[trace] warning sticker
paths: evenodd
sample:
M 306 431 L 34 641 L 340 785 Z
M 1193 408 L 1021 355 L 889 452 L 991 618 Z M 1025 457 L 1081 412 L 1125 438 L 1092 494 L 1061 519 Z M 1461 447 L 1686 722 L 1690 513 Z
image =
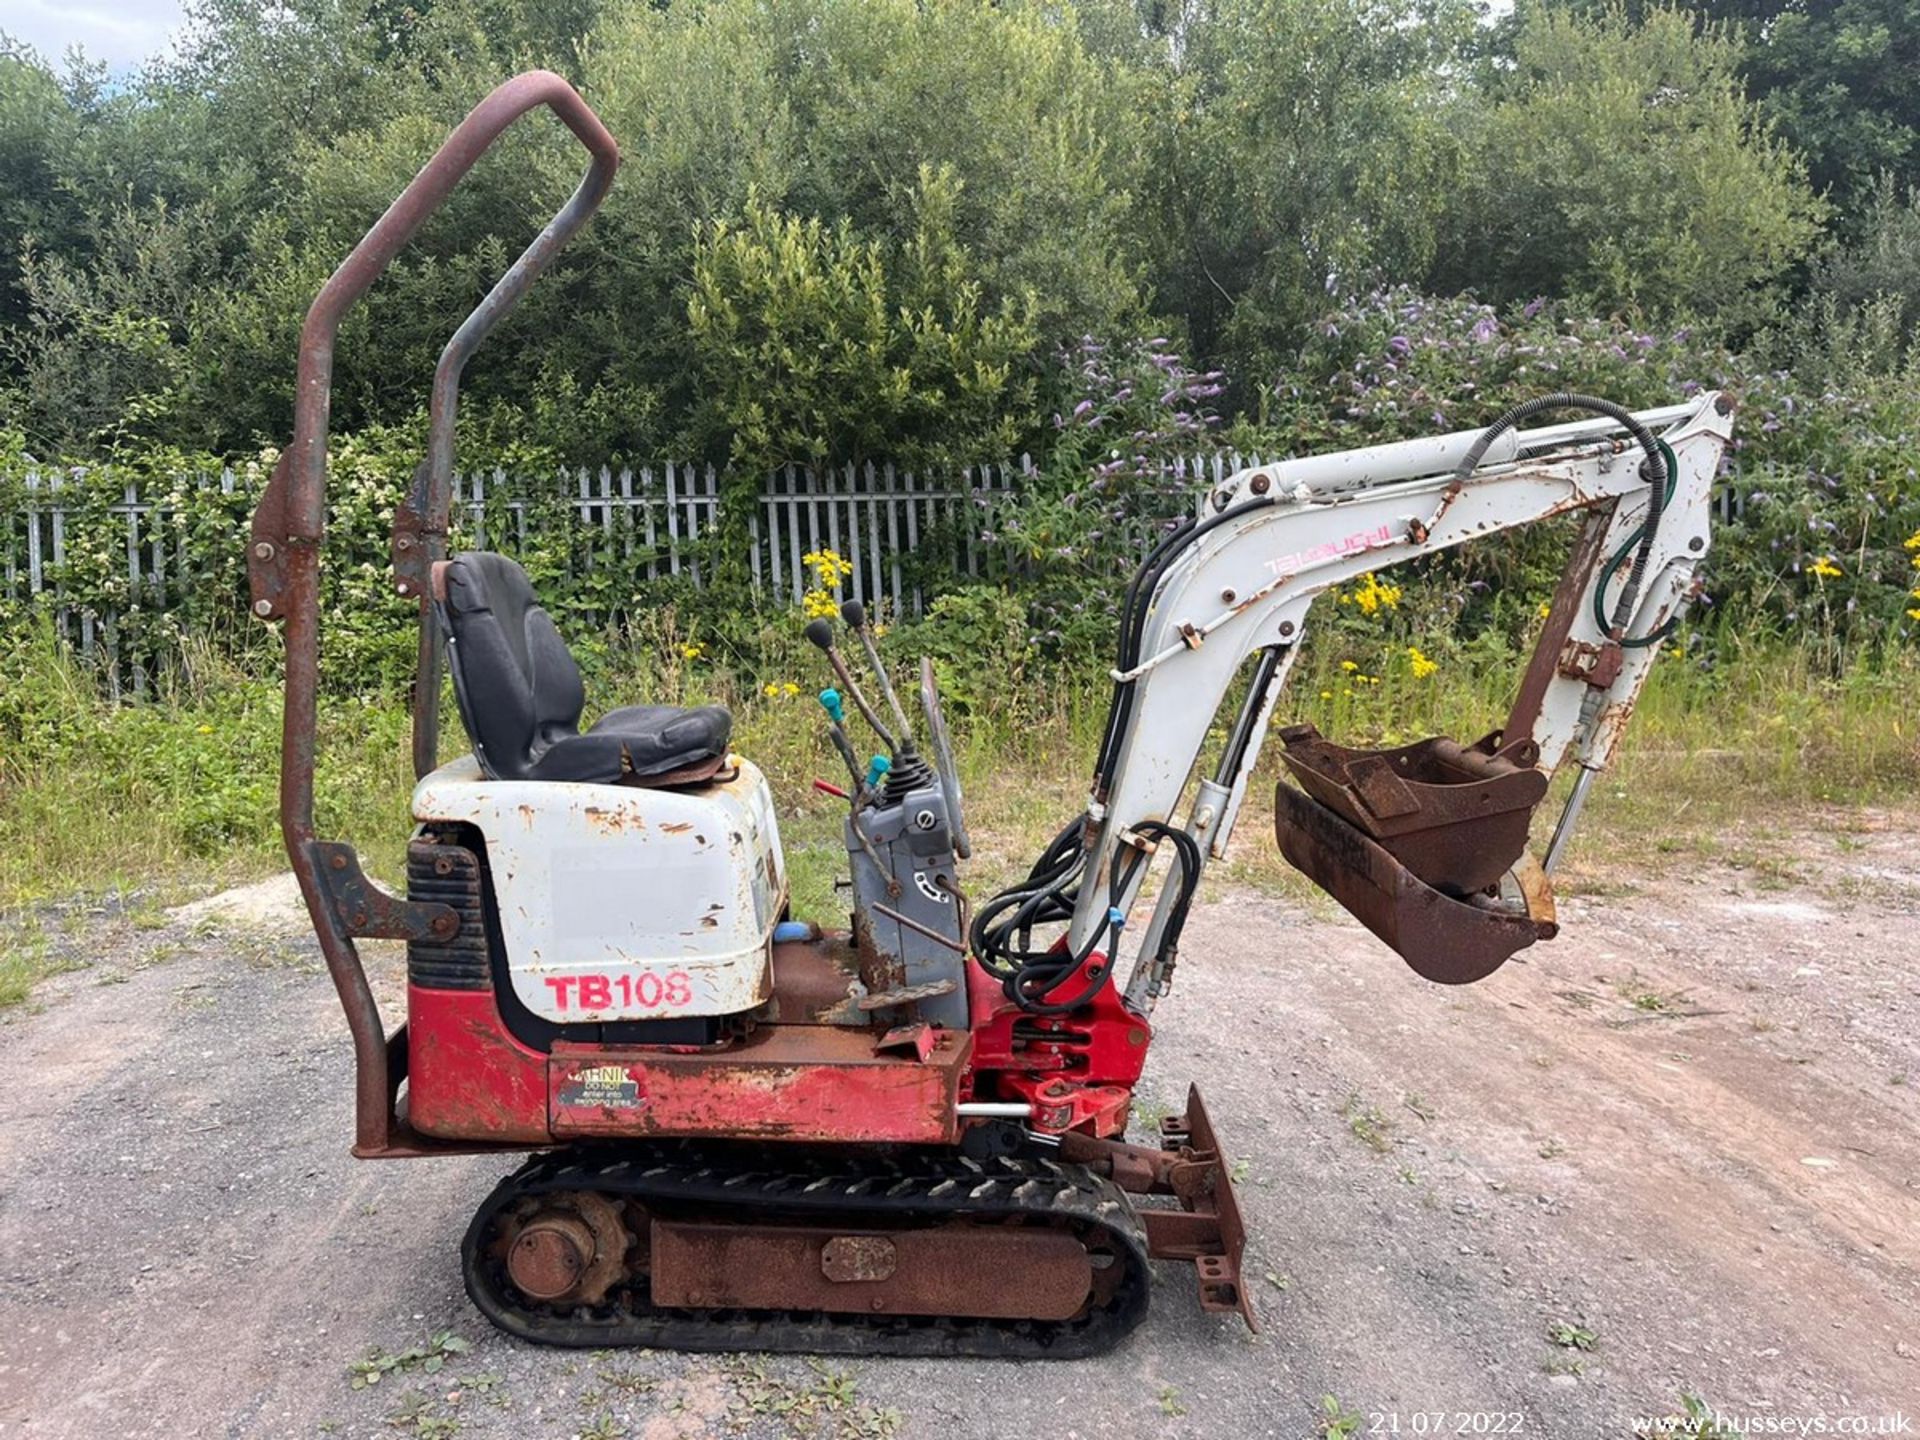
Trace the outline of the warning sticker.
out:
M 642 1106 L 645 1099 L 639 1081 L 626 1066 L 605 1065 L 585 1068 L 562 1081 L 559 1093 L 559 1104 L 569 1107 L 610 1108 L 634 1109 Z

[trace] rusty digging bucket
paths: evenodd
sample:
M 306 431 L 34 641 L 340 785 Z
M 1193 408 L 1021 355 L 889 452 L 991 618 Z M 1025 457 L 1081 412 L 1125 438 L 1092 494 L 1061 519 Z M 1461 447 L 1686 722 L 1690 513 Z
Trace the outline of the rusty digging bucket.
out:
M 1281 783 L 1276 790 L 1276 833 L 1284 858 L 1331 895 L 1420 974 L 1439 983 L 1460 984 L 1484 978 L 1521 948 L 1557 933 L 1551 888 L 1526 848 L 1530 818 L 1549 784 L 1530 738 L 1502 748 L 1498 731 L 1467 747 L 1442 736 L 1395 749 L 1355 749 L 1328 742 L 1309 724 L 1281 730 L 1285 762 L 1302 789 Z

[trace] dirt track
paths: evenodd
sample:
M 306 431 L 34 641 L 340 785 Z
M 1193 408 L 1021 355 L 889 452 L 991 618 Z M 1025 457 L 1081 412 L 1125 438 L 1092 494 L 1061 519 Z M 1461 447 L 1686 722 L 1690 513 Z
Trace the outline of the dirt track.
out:
M 1467 991 L 1421 983 L 1355 927 L 1242 893 L 1198 910 L 1149 1069 L 1148 1100 L 1172 1109 L 1193 1079 L 1241 1161 L 1263 1335 L 1200 1314 L 1181 1270 L 1162 1267 L 1148 1324 L 1109 1358 L 1057 1365 L 877 1361 L 847 1365 L 543 1353 L 489 1333 L 460 1294 L 454 1246 L 470 1212 L 503 1168 L 498 1160 L 372 1165 L 347 1159 L 349 1059 L 342 1022 L 308 939 L 252 944 L 181 921 L 154 932 L 103 919 L 80 934 L 88 967 L 57 978 L 0 1029 L 8 1102 L 0 1119 L 0 1436 L 349 1436 L 1050 1435 L 1318 1436 L 1324 1394 L 1362 1416 L 1355 1434 L 1394 1433 L 1368 1416 L 1398 1413 L 1400 1433 L 1436 1433 L 1416 1412 L 1494 1416 L 1481 1429 L 1550 1437 L 1624 1437 L 1634 1416 L 1672 1413 L 1688 1391 L 1738 1415 L 1880 1417 L 1920 1409 L 1920 863 L 1906 822 L 1804 841 L 1806 872 L 1837 866 L 1843 887 L 1781 888 L 1743 872 L 1682 867 L 1634 892 L 1566 902 L 1564 937 Z M 433 1376 L 416 1364 L 355 1391 L 348 1367 L 374 1349 L 393 1355 L 449 1330 L 474 1343 Z M 1592 1335 L 1591 1352 L 1553 1343 L 1555 1325 Z

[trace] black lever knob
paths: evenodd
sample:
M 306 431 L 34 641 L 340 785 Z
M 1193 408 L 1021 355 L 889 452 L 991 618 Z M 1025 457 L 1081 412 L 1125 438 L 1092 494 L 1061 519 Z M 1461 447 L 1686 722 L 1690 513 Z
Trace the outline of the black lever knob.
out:
M 863 604 L 857 600 L 848 600 L 840 606 L 841 617 L 848 627 L 856 631 L 864 630 L 867 624 L 867 619 Z
M 823 618 L 813 620 L 806 625 L 803 632 L 806 639 L 812 644 L 823 651 L 832 651 L 834 643 L 833 631 L 829 621 Z

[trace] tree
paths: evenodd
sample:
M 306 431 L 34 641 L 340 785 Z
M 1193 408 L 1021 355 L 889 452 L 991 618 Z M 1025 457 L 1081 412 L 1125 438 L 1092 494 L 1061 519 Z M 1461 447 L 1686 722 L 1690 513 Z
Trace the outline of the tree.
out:
M 784 462 L 824 463 L 883 458 L 934 466 L 1003 459 L 1023 438 L 1035 397 L 1031 361 L 1038 342 L 1033 293 L 985 309 L 969 256 L 953 237 L 961 186 L 950 171 L 923 169 L 915 188 L 897 201 L 914 230 L 899 246 L 859 237 L 846 219 L 833 226 L 776 211 L 750 195 L 741 222 L 714 221 L 699 232 L 688 311 L 701 385 L 700 416 L 731 453 L 740 479 L 756 494 L 764 474 Z
M 1920 0 L 1746 0 L 1734 8 L 1745 13 L 1749 49 L 1744 69 L 1750 89 L 1777 121 L 1783 135 L 1806 154 L 1813 186 L 1843 202 L 1836 214 L 1846 229 L 1881 171 L 1905 186 L 1920 184 Z
M 1841 315 L 1855 313 L 1870 305 L 1879 304 L 1896 346 L 1920 330 L 1920 186 L 1903 191 L 1890 174 L 1883 174 L 1868 193 L 1856 216 L 1857 239 L 1824 257 L 1814 269 L 1812 289 L 1817 300 L 1829 301 Z
M 1470 153 L 1462 184 L 1452 191 L 1435 288 L 1472 288 L 1493 299 L 1573 295 L 1605 309 L 1632 307 L 1654 314 L 1716 318 L 1735 328 L 1759 314 L 1759 297 L 1810 252 L 1825 210 L 1808 189 L 1801 162 L 1742 91 L 1737 72 L 1740 44 L 1726 26 L 1698 28 L 1691 17 L 1672 10 L 1652 10 L 1637 24 L 1616 6 L 1595 17 L 1527 3 L 1517 11 L 1510 69 L 1492 81 L 1486 102 L 1462 109 L 1462 131 Z
M 1782 136 L 1806 156 L 1814 189 L 1837 202 L 1836 219 L 1840 229 L 1858 234 L 1859 210 L 1880 173 L 1889 173 L 1902 185 L 1920 184 L 1920 0 L 1694 0 L 1690 7 L 1706 18 L 1730 23 L 1745 43 L 1740 71 L 1750 94 L 1776 123 Z M 1601 12 L 1621 0 L 1557 0 L 1587 13 Z M 1655 7 L 1633 0 L 1630 12 L 1637 16 Z
M 951 236 L 964 251 L 982 315 L 1031 304 L 1035 327 L 1053 338 L 1109 328 L 1138 309 L 1141 250 L 1133 209 L 1148 111 L 1136 102 L 1137 76 L 1087 53 L 1071 7 L 873 0 L 717 0 L 700 6 L 635 6 L 608 16 L 596 33 L 587 64 L 588 96 L 622 141 L 627 163 L 587 243 L 599 308 L 621 318 L 605 337 L 614 350 L 608 370 L 664 414 L 691 414 L 696 407 L 684 306 L 698 229 L 709 219 L 741 224 L 749 197 L 786 216 L 819 221 L 830 236 L 845 221 L 850 243 L 876 245 L 889 266 L 913 243 L 920 221 L 910 203 L 924 171 L 952 177 Z
M 1196 354 L 1239 374 L 1263 373 L 1296 344 L 1331 289 L 1425 270 L 1433 255 L 1436 216 L 1458 169 L 1457 146 L 1448 123 L 1442 65 L 1464 37 L 1470 12 L 1446 0 L 1196 0 L 1183 7 L 1142 7 L 1142 24 L 1160 26 L 1163 73 L 1142 221 L 1150 238 L 1155 299 L 1187 322 Z

